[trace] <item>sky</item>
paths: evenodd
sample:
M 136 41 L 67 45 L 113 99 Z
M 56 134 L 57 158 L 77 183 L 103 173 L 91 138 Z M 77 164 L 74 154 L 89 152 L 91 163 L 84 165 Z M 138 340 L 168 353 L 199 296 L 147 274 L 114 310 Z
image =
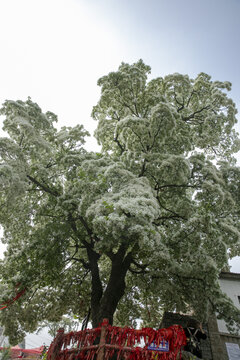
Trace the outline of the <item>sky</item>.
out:
M 90 117 L 92 107 L 97 103 L 100 93 L 97 83 L 98 78 L 117 69 L 122 61 L 132 63 L 142 58 L 144 62 L 152 67 L 152 77 L 163 76 L 170 73 L 178 72 L 194 77 L 202 71 L 211 75 L 213 80 L 228 81 L 233 83 L 231 95 L 240 111 L 240 24 L 239 20 L 240 8 L 240 0 L 32 0 L 0 0 L 0 105 L 5 99 L 26 100 L 29 95 L 45 111 L 49 110 L 57 114 L 59 119 L 59 127 L 66 125 L 71 126 L 81 123 L 93 134 L 96 124 Z M 96 140 L 91 136 L 86 145 L 87 150 L 99 150 Z M 235 259 L 232 263 L 232 271 L 240 273 L 240 259 Z M 240 119 L 236 128 L 240 132 Z

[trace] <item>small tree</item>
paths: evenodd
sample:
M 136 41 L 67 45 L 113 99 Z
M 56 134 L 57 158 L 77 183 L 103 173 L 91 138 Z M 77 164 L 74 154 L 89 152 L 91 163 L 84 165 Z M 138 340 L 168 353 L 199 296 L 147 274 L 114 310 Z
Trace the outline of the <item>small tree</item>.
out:
M 82 146 L 87 133 L 82 126 L 64 127 L 59 131 L 53 126 L 58 117 L 49 112 L 43 114 L 39 106 L 31 101 L 6 101 L 1 111 L 5 117 L 3 129 L 8 132 L 9 137 L 0 139 L 0 176 L 1 186 L 0 199 L 1 207 L 0 222 L 4 230 L 3 240 L 8 246 L 1 268 L 1 292 L 3 301 L 9 299 L 19 290 L 26 288 L 25 295 L 1 313 L 1 320 L 9 337 L 16 339 L 22 335 L 22 331 L 33 331 L 43 318 L 52 321 L 71 312 L 83 317 L 91 306 L 91 317 L 94 328 L 106 317 L 112 322 L 114 315 L 119 323 L 129 324 L 137 317 L 152 325 L 157 325 L 162 310 L 186 311 L 192 308 L 201 320 L 207 316 L 210 304 L 231 325 L 239 321 L 239 313 L 230 300 L 221 292 L 218 281 L 219 273 L 227 264 L 229 257 L 239 254 L 240 172 L 231 154 L 239 150 L 239 141 L 233 127 L 237 121 L 235 105 L 226 93 L 231 87 L 229 82 L 212 81 L 209 75 L 202 73 L 192 80 L 186 75 L 174 74 L 148 81 L 149 68 L 141 60 L 132 65 L 122 63 L 118 70 L 101 78 L 97 83 L 101 88 L 101 96 L 91 115 L 99 122 L 95 135 L 102 147 L 102 153 L 86 152 Z
M 7 360 L 11 359 L 11 352 L 9 347 L 7 348 L 3 348 L 0 352 L 0 359 L 3 360 Z
M 74 320 L 73 318 L 62 316 L 62 318 L 58 321 L 51 322 L 47 321 L 44 321 L 40 326 L 38 329 L 37 334 L 42 330 L 45 328 L 47 328 L 49 335 L 55 338 L 56 335 L 58 330 L 61 328 L 63 328 L 65 333 L 66 332 L 77 331 L 79 326 L 79 322 Z

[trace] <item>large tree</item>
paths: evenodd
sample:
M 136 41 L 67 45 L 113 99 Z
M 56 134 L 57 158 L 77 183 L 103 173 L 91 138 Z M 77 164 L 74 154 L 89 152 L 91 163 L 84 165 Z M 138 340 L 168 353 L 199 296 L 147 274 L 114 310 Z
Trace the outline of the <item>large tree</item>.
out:
M 207 74 L 201 73 L 194 79 L 177 73 L 148 81 L 149 68 L 141 60 L 132 65 L 122 63 L 118 70 L 99 79 L 98 84 L 101 88 L 101 96 L 91 115 L 99 122 L 95 134 L 102 147 L 102 153 L 86 152 L 82 146 L 87 133 L 81 125 L 72 128 L 65 127 L 58 131 L 54 125 L 57 118 L 52 112 L 43 113 L 38 105 L 31 101 L 6 101 L 0 113 L 5 116 L 3 129 L 9 136 L 0 139 L 0 200 L 1 206 L 0 223 L 4 230 L 3 241 L 8 247 L 1 265 L 1 297 L 3 302 L 14 297 L 17 292 L 26 289 L 24 295 L 0 312 L 1 321 L 12 342 L 23 335 L 23 331 L 33 331 L 42 320 L 57 321 L 63 314 L 74 313 L 83 318 L 90 306 L 93 327 L 105 318 L 125 325 L 140 317 L 148 324 L 158 326 L 162 310 L 187 311 L 192 308 L 198 318 L 205 319 L 211 307 L 231 325 L 239 323 L 239 313 L 230 300 L 221 292 L 218 281 L 220 272 L 227 266 L 229 258 L 239 254 L 240 171 L 231 155 L 239 150 L 239 141 L 233 127 L 237 121 L 235 104 L 227 95 L 232 85 L 228 82 L 213 81 Z

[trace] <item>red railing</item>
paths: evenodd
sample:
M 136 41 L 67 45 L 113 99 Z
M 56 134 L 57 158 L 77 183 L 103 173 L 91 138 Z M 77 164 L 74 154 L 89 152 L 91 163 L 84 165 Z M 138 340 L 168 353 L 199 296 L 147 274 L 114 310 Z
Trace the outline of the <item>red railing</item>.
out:
M 155 330 L 151 328 L 144 328 L 140 330 L 136 330 L 128 327 L 122 328 L 109 325 L 108 320 L 104 319 L 103 323 L 97 328 L 83 330 L 85 331 L 72 332 L 65 334 L 63 329 L 59 329 L 58 333 L 51 345 L 48 352 L 47 360 L 72 360 L 76 359 L 97 360 L 107 360 L 113 357 L 118 360 L 122 359 L 137 360 L 149 359 L 175 360 L 179 352 L 181 353 L 182 346 L 186 344 L 186 337 L 183 328 L 178 325 L 174 325 L 166 329 Z M 148 348 L 153 343 L 157 350 L 153 351 Z

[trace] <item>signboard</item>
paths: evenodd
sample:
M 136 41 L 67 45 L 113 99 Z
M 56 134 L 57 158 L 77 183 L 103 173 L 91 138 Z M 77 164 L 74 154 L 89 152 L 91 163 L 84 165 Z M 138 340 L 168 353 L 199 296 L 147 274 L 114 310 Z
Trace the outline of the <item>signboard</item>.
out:
M 239 360 L 240 358 L 240 352 L 239 345 L 235 343 L 226 343 L 226 346 L 229 360 Z
M 160 345 L 156 345 L 154 342 L 148 346 L 148 350 L 156 351 L 161 352 L 169 352 L 169 342 L 165 340 L 163 340 L 158 344 Z

